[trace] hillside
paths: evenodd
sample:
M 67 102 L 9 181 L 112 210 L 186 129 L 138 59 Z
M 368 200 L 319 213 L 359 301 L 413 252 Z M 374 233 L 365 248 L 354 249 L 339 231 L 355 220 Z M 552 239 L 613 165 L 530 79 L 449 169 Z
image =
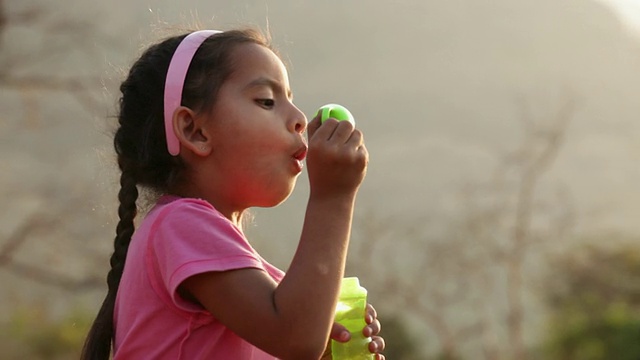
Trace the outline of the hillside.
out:
M 27 24 L 9 22 L 2 33 L 0 59 L 0 152 L 0 185 L 5 201 L 0 213 L 0 250 L 17 232 L 32 228 L 27 240 L 12 255 L 13 262 L 38 265 L 77 280 L 104 277 L 115 218 L 116 175 L 111 150 L 111 135 L 119 78 L 141 49 L 169 27 L 188 25 L 194 16 L 208 26 L 225 28 L 247 24 L 268 28 L 288 65 L 296 103 L 309 117 L 320 104 L 335 102 L 348 106 L 365 134 L 372 161 L 358 203 L 358 222 L 353 236 L 363 242 L 363 226 L 369 219 L 394 219 L 388 227 L 420 227 L 421 231 L 437 233 L 460 217 L 466 205 L 458 197 L 465 188 L 481 186 L 491 179 L 504 157 L 524 143 L 528 124 L 551 127 L 566 104 L 574 105 L 565 115 L 571 118 L 557 157 L 539 184 L 540 195 L 562 193 L 575 211 L 574 238 L 605 232 L 640 234 L 640 190 L 640 150 L 638 146 L 640 103 L 640 42 L 611 9 L 594 0 L 495 0 L 431 1 L 413 0 L 356 2 L 332 0 L 320 2 L 248 1 L 113 1 L 106 3 L 60 0 L 55 7 L 45 1 L 0 2 L 9 16 L 40 8 L 42 16 Z M 304 175 L 290 201 L 273 210 L 257 209 L 249 233 L 259 251 L 285 269 L 296 245 L 308 189 Z M 36 275 L 0 259 L 0 280 L 12 290 L 0 292 L 0 302 L 4 309 L 37 302 L 62 314 L 70 305 L 96 307 L 102 290 L 64 290 L 27 279 Z M 82 78 L 87 88 L 75 93 L 42 85 L 18 86 L 8 81 L 7 73 L 17 77 Z M 411 259 L 405 244 L 370 261 L 384 262 L 390 257 Z

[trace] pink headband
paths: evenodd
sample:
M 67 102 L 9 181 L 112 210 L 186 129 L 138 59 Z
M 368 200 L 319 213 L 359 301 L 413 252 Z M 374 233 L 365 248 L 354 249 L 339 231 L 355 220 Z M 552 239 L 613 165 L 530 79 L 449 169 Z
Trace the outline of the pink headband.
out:
M 175 111 L 181 104 L 182 93 L 185 79 L 189 66 L 195 53 L 202 43 L 209 37 L 223 31 L 213 30 L 204 30 L 191 33 L 184 38 L 179 45 L 173 55 L 167 72 L 164 91 L 164 117 L 166 140 L 169 153 L 174 156 L 178 155 L 180 151 L 180 145 L 176 135 L 173 129 L 172 119 Z

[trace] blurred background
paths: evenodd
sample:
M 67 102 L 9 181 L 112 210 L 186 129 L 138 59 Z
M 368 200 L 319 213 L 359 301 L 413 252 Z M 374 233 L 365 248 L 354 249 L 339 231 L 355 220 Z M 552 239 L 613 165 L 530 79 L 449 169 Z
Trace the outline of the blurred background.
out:
M 288 67 L 297 105 L 310 117 L 319 106 L 332 101 L 348 106 L 365 135 L 372 161 L 358 200 L 347 274 L 359 277 L 382 318 L 389 359 L 640 359 L 640 123 L 640 1 L 570 0 L 420 0 L 318 1 L 250 0 L 244 1 L 0 0 L 0 222 L 0 359 L 75 359 L 106 290 L 105 279 L 115 231 L 118 179 L 111 143 L 120 80 L 142 50 L 157 39 L 200 24 L 205 28 L 257 27 L 270 33 Z M 255 209 L 248 237 L 265 258 L 285 270 L 296 247 L 309 188 L 304 175 L 290 200 L 275 209 Z

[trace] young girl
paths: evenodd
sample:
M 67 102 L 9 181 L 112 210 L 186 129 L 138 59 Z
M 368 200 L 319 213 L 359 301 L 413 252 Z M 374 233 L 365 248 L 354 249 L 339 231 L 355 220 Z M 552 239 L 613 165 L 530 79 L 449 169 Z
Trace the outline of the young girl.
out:
M 322 124 L 317 117 L 308 124 L 304 114 L 293 104 L 286 68 L 262 35 L 253 30 L 200 31 L 172 38 L 150 47 L 133 66 L 121 87 L 119 127 L 113 139 L 120 169 L 119 220 L 108 278 L 108 293 L 87 338 L 82 359 L 109 359 L 113 342 L 113 359 L 318 359 L 328 352 L 328 338 L 345 342 L 351 337 L 345 328 L 332 322 L 345 263 L 355 198 L 366 171 L 368 156 L 361 133 L 348 122 L 330 119 Z M 265 261 L 250 245 L 242 232 L 242 216 L 249 207 L 273 207 L 285 200 L 291 194 L 306 157 L 311 190 L 299 245 L 286 274 Z M 380 360 L 384 344 L 374 308 L 368 307 L 363 335 L 373 337 L 368 349 Z M 159 195 L 156 203 L 134 233 L 138 187 Z

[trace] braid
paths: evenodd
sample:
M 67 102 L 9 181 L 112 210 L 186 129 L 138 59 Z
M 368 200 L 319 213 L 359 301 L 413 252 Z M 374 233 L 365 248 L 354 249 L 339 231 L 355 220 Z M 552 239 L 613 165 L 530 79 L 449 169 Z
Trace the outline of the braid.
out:
M 121 188 L 118 195 L 120 203 L 118 210 L 120 220 L 116 228 L 116 237 L 114 241 L 114 252 L 111 257 L 110 261 L 111 269 L 108 274 L 107 281 L 110 289 L 117 289 L 121 278 L 128 249 L 134 230 L 134 219 L 137 213 L 136 201 L 138 197 L 138 192 L 135 177 L 131 176 L 129 171 L 123 171 L 120 180 Z
M 120 220 L 116 229 L 116 236 L 114 242 L 114 251 L 110 259 L 111 269 L 107 276 L 108 292 L 90 331 L 83 349 L 82 360 L 108 360 L 111 352 L 111 345 L 114 340 L 114 326 L 113 322 L 115 302 L 120 281 L 124 268 L 125 261 L 128 249 L 134 230 L 134 219 L 137 213 L 136 201 L 138 197 L 138 192 L 135 179 L 131 172 L 124 168 L 120 180 L 121 188 L 118 195 L 120 203 L 118 210 Z

